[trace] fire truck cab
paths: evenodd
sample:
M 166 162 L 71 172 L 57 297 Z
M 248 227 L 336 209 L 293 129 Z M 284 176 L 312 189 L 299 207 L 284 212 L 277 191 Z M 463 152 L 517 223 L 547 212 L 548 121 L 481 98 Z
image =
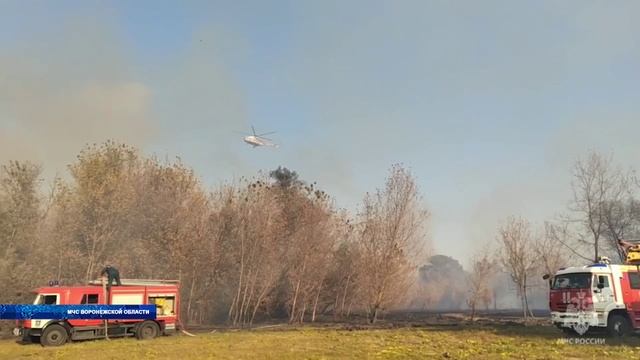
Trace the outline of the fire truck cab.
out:
M 122 279 L 122 286 L 112 286 L 106 295 L 99 281 L 90 282 L 88 286 L 56 286 L 42 287 L 35 290 L 36 295 L 34 305 L 70 305 L 93 304 L 127 305 L 156 304 L 157 315 L 155 320 L 109 320 L 105 327 L 105 320 L 95 319 L 80 320 L 36 319 L 18 321 L 18 327 L 14 329 L 14 335 L 21 336 L 24 342 L 38 342 L 46 346 L 57 346 L 62 345 L 68 341 L 115 337 L 135 336 L 139 339 L 151 339 L 160 335 L 166 335 L 176 331 L 179 320 L 179 281 Z
M 560 269 L 551 279 L 549 306 L 551 311 L 551 319 L 553 324 L 567 332 L 571 332 L 582 335 L 589 330 L 606 329 L 611 336 L 623 336 L 640 328 L 640 278 L 637 265 L 615 265 L 603 263 L 598 263 L 580 267 L 571 267 Z

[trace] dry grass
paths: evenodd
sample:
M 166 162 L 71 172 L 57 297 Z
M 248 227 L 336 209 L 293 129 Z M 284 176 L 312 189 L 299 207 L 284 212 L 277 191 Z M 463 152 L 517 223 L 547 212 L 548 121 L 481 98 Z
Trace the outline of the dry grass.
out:
M 375 329 L 353 331 L 323 328 L 309 328 L 272 330 L 201 333 L 196 337 L 177 336 L 165 337 L 149 341 L 138 341 L 134 339 L 101 340 L 73 343 L 57 348 L 44 348 L 39 345 L 21 345 L 9 340 L 0 341 L 0 359 L 89 359 L 93 360 L 112 359 L 312 359 L 410 358 L 423 359 L 431 358 L 462 359 L 633 359 L 640 358 L 640 339 L 634 337 L 622 343 L 615 343 L 608 338 L 606 345 L 571 345 L 557 343 L 563 336 L 560 332 L 550 327 L 495 326 L 491 327 L 434 326 L 421 328 Z

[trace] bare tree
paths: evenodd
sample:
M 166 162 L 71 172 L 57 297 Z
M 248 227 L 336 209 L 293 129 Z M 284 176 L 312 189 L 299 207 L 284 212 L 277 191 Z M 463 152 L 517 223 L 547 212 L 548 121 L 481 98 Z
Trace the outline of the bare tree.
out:
M 471 311 L 471 321 L 475 320 L 476 311 L 478 306 L 483 305 L 487 307 L 491 302 L 493 294 L 493 290 L 491 286 L 493 278 L 496 273 L 496 264 L 495 260 L 491 258 L 487 251 L 475 254 L 472 259 L 470 272 L 468 274 L 468 291 L 467 304 Z
M 299 224 L 289 243 L 288 259 L 289 263 L 287 274 L 287 278 L 291 286 L 289 299 L 290 309 L 290 322 L 304 322 L 304 316 L 308 309 L 312 309 L 312 320 L 317 309 L 317 304 L 325 282 L 331 262 L 331 256 L 335 242 L 336 232 L 336 224 L 332 221 L 334 214 L 326 200 L 323 196 L 309 199 L 305 196 L 299 200 L 303 202 L 299 219 Z
M 5 204 L 3 214 L 6 222 L 0 231 L 4 232 L 5 247 L 10 246 L 14 247 L 20 259 L 24 259 L 31 251 L 35 243 L 38 224 L 41 211 L 40 206 L 41 201 L 39 191 L 41 167 L 28 162 L 12 161 L 2 167 L 2 177 L 0 181 L 0 187 L 3 194 L 1 202 Z
M 592 247 L 594 261 L 598 260 L 599 256 L 603 254 L 617 253 L 622 260 L 623 255 L 619 250 L 618 243 L 624 236 L 632 221 L 630 209 L 632 208 L 628 202 L 630 176 L 612 165 L 613 160 L 612 156 L 606 157 L 592 151 L 585 159 L 580 159 L 575 163 L 572 182 L 573 198 L 570 207 L 572 214 L 569 221 L 572 226 L 578 245 Z
M 605 224 L 603 235 L 607 240 L 608 245 L 616 250 L 616 252 L 621 262 L 625 262 L 625 254 L 622 248 L 618 245 L 621 240 L 638 240 L 640 235 L 640 203 L 635 199 L 631 189 L 626 182 L 620 182 L 618 186 L 611 198 L 601 205 Z
M 96 275 L 100 263 L 104 262 L 109 253 L 113 253 L 118 246 L 121 240 L 125 239 L 128 222 L 131 218 L 128 211 L 131 207 L 134 194 L 131 181 L 138 157 L 136 150 L 125 145 L 107 142 L 99 146 L 92 146 L 83 150 L 74 164 L 70 168 L 73 179 L 73 199 L 77 210 L 76 228 L 77 232 L 74 237 L 77 241 L 76 246 L 83 252 L 85 265 L 84 281 L 88 281 Z
M 13 302 L 22 298 L 22 293 L 40 279 L 39 275 L 43 269 L 32 260 L 44 257 L 37 244 L 41 210 L 40 197 L 38 192 L 40 183 L 40 168 L 32 163 L 12 161 L 0 168 L 0 287 L 7 290 L 0 293 L 0 300 L 7 302 Z
M 350 310 L 353 305 L 360 302 L 359 295 L 359 288 L 360 282 L 358 278 L 359 272 L 359 265 L 362 261 L 358 242 L 354 241 L 354 226 L 347 219 L 344 223 L 342 237 L 332 255 L 332 265 L 329 273 L 327 277 L 328 300 L 330 301 L 327 306 L 333 306 L 333 313 L 335 318 L 343 318 L 350 316 Z
M 375 322 L 380 312 L 390 307 L 403 298 L 410 286 L 411 275 L 416 268 L 415 260 L 425 245 L 424 226 L 429 213 L 422 208 L 416 184 L 410 172 L 396 164 L 391 170 L 385 189 L 365 197 L 361 223 L 362 227 L 360 238 L 362 256 L 360 280 L 370 322 Z
M 518 295 L 521 300 L 523 315 L 525 322 L 531 313 L 529 307 L 527 295 L 527 291 L 533 271 L 536 268 L 537 260 L 534 246 L 536 242 L 530 224 L 526 219 L 510 217 L 506 222 L 499 230 L 499 241 L 501 244 L 501 262 L 506 272 L 510 275 L 511 279 L 518 289 Z
M 538 238 L 535 248 L 536 255 L 541 262 L 541 266 L 544 273 L 545 274 L 553 275 L 561 267 L 565 265 L 567 261 L 571 258 L 571 254 L 568 255 L 564 240 L 566 237 L 565 229 L 546 221 L 544 235 Z
M 246 188 L 238 192 L 238 197 L 229 205 L 235 207 L 235 213 L 237 217 L 237 224 L 233 232 L 230 256 L 235 257 L 235 275 L 231 278 L 236 285 L 228 313 L 229 319 L 232 324 L 242 326 L 251 324 L 263 302 L 276 285 L 283 266 L 278 249 L 277 241 L 282 230 L 279 205 L 273 193 L 267 190 L 267 182 L 260 180 L 248 184 Z

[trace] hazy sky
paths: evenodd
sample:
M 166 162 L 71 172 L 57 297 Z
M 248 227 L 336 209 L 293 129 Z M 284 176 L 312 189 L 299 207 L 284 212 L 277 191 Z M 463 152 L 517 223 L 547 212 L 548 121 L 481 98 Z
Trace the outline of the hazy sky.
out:
M 493 237 L 502 218 L 513 213 L 541 221 L 563 211 L 570 196 L 570 168 L 574 159 L 592 149 L 614 154 L 622 166 L 639 166 L 640 133 L 640 2 L 636 1 L 301 1 L 0 1 L 0 161 L 25 157 L 42 163 L 49 175 L 63 172 L 84 144 L 113 138 L 163 156 L 179 156 L 196 170 L 207 186 L 284 165 L 333 194 L 339 206 L 353 208 L 366 192 L 382 186 L 389 166 L 399 161 L 413 170 L 432 215 L 431 234 L 435 251 L 461 258 Z M 280 149 L 251 149 L 234 131 L 246 131 L 252 123 L 260 131 L 276 131 Z

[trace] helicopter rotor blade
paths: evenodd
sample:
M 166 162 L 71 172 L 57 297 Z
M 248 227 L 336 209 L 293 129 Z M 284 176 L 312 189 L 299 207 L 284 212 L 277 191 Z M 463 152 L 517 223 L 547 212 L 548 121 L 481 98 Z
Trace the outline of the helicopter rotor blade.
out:
M 256 136 L 263 137 L 265 135 L 275 134 L 276 133 L 275 131 L 270 131 L 272 132 L 262 133 L 264 134 L 259 134 Z
M 253 125 L 251 126 L 253 133 L 253 135 L 256 136 L 258 135 L 256 134 L 254 126 Z
M 272 139 L 268 138 L 258 135 L 257 138 L 262 139 L 269 141 L 273 141 Z

